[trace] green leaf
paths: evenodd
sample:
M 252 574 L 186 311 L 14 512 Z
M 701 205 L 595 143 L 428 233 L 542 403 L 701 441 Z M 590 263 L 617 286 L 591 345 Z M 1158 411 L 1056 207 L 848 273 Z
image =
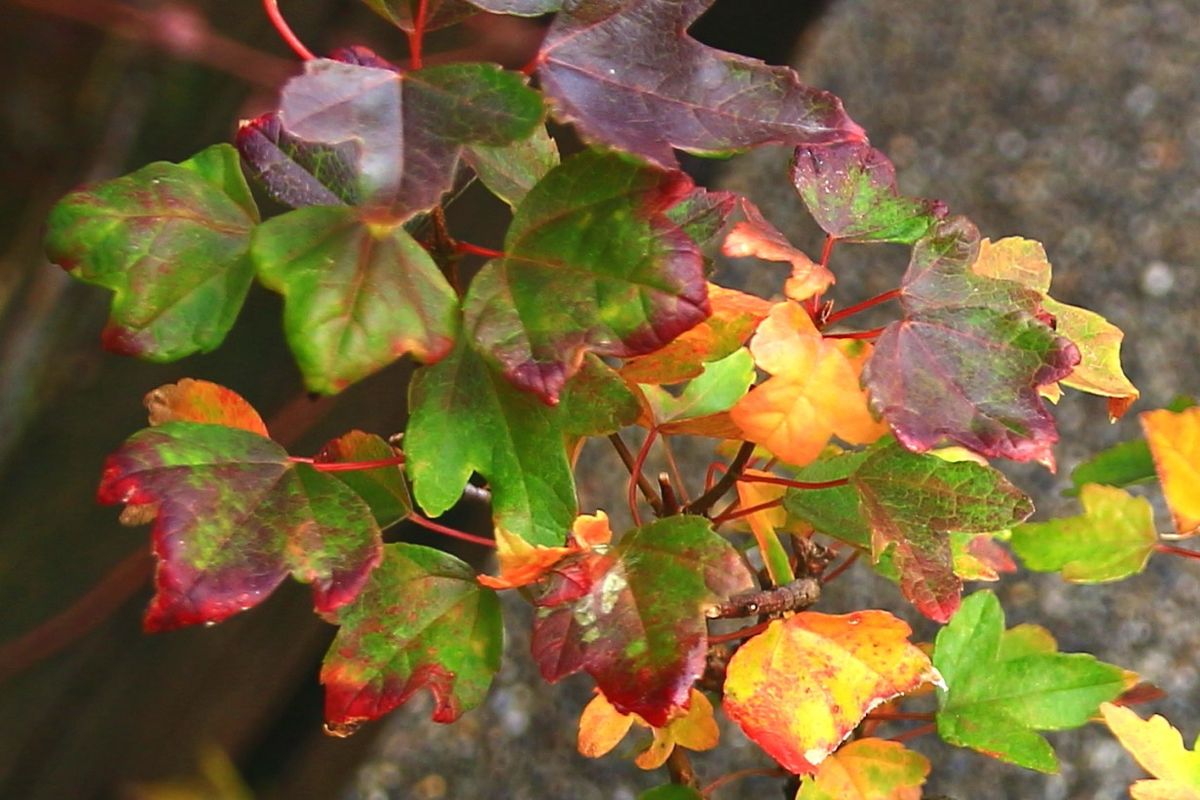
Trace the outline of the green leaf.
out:
M 826 233 L 840 240 L 855 242 L 893 242 L 912 244 L 925 235 L 931 226 L 946 213 L 946 206 L 939 201 L 910 198 L 900 194 L 896 184 L 894 167 L 884 154 L 863 141 L 798 147 L 792 165 L 791 176 L 798 193 L 817 222 Z
M 202 622 L 217 622 L 262 602 L 289 574 L 313 585 L 316 610 L 330 612 L 353 600 L 381 558 L 381 534 L 368 506 L 348 485 L 307 465 L 293 463 L 283 449 L 270 439 L 243 429 L 195 422 L 168 422 L 133 435 L 106 462 L 98 494 L 101 503 L 125 503 L 136 521 L 144 521 L 147 509 L 154 520 L 153 545 L 160 562 L 155 575 L 156 593 L 144 618 L 147 630 L 164 630 Z
M 983 533 L 1003 529 L 1030 516 L 1034 505 L 997 470 L 967 461 L 952 463 L 931 455 L 912 453 L 893 441 L 873 450 L 850 478 L 872 530 L 872 550 L 876 559 L 890 546 L 894 546 L 895 564 L 900 573 L 901 591 L 924 615 L 943 623 L 958 609 L 962 582 L 954 573 L 948 532 Z
M 401 468 L 397 465 L 333 472 L 329 474 L 346 484 L 368 504 L 381 530 L 406 518 L 412 512 L 412 503 Z M 397 458 L 397 451 L 380 436 L 353 430 L 327 443 L 315 460 L 319 463 L 335 463 L 381 461 Z
M 558 148 L 544 126 L 539 126 L 527 137 L 507 145 L 491 146 L 479 144 L 468 146 L 464 153 L 464 158 L 475 171 L 488 190 L 515 209 L 533 187 L 560 163 Z
M 1065 580 L 1078 583 L 1094 583 L 1118 580 L 1141 571 L 1153 552 L 1158 538 L 1151 505 L 1145 498 L 1137 498 L 1118 488 L 1089 483 L 1080 491 L 1084 515 L 1016 526 L 1012 532 L 1012 548 L 1030 570 L 1044 572 L 1060 571 Z
M 637 398 L 623 379 L 597 356 L 590 354 L 584 359 L 581 369 L 566 384 L 556 414 L 563 433 L 569 437 L 597 436 L 610 434 L 634 423 L 639 416 L 640 406 Z
M 358 211 L 350 207 L 313 206 L 292 211 L 263 223 L 255 234 L 252 251 L 262 283 L 285 296 L 284 324 L 286 335 L 310 390 L 332 394 L 384 367 L 406 352 L 426 362 L 438 360 L 452 348 L 458 322 L 457 297 L 427 252 L 397 223 L 372 223 L 361 219 Z
M 324 659 L 320 679 L 326 690 L 325 716 L 331 731 L 346 736 L 362 721 L 374 719 L 403 704 L 418 689 L 428 686 L 435 700 L 433 720 L 447 723 L 481 703 L 502 660 L 503 632 L 499 602 L 494 592 L 477 584 L 472 567 L 446 553 L 417 545 L 399 543 L 386 545 L 384 559 L 356 601 L 337 612 L 338 633 Z
M 1100 703 L 1116 698 L 1124 689 L 1124 673 L 1120 668 L 1099 661 L 1089 654 L 1064 654 L 1021 647 L 1004 647 L 1004 613 L 995 595 L 985 591 L 972 594 L 937 637 L 933 659 L 947 686 L 938 690 L 939 708 L 936 719 L 939 735 L 948 743 L 975 749 L 999 759 L 1044 772 L 1055 772 L 1059 766 L 1051 746 L 1036 731 L 1061 730 L 1083 726 L 1097 713 Z
M 694 241 L 663 213 L 692 188 L 683 173 L 658 171 L 617 155 L 591 151 L 572 157 L 550 172 L 525 198 L 517 210 L 506 239 L 506 258 L 490 261 L 474 279 L 463 307 L 480 349 L 498 362 L 514 384 L 538 394 L 547 402 L 556 403 L 563 384 L 577 369 L 585 352 L 624 357 L 652 352 L 708 317 L 710 312 L 702 257 Z
M 653 726 L 664 727 L 673 711 L 686 705 L 691 687 L 704 670 L 707 636 L 706 610 L 729 595 L 754 588 L 753 579 L 739 553 L 702 518 L 687 515 L 667 517 L 625 534 L 614 548 L 579 552 L 558 562 L 535 602 L 537 609 L 531 649 L 543 677 L 552 682 L 584 669 L 594 678 L 607 700 L 621 713 L 636 713 Z
M 871 550 L 871 527 L 861 509 L 858 493 L 854 487 L 847 484 L 823 489 L 789 489 L 784 496 L 784 507 L 790 515 L 808 522 L 817 531 L 864 550 Z M 859 468 L 868 455 L 866 451 L 842 453 L 824 457 L 794 472 L 792 476 L 797 482 L 820 483 L 848 478 Z
M 703 800 L 703 796 L 695 789 L 679 784 L 669 784 L 650 789 L 638 796 L 638 800 Z
M 1071 473 L 1073 488 L 1063 493 L 1069 496 L 1078 495 L 1084 486 L 1090 484 L 1100 484 L 1117 487 L 1124 487 L 1149 482 L 1156 479 L 1157 475 L 1148 445 L 1143 439 L 1120 443 L 1098 453 L 1090 459 L 1078 465 Z
M 493 511 L 497 525 L 535 545 L 562 545 L 576 513 L 575 490 L 556 410 L 542 404 L 534 395 L 517 390 L 501 375 L 495 372 L 463 337 L 455 351 L 437 364 L 416 371 L 410 389 L 411 416 L 404 442 L 407 470 L 413 482 L 415 500 L 430 516 L 439 516 L 456 503 L 473 471 L 486 478 L 492 491 Z
M 180 164 L 155 162 L 131 174 L 68 194 L 50 212 L 46 242 L 47 257 L 69 271 L 76 279 L 113 290 L 111 314 L 102 337 L 106 349 L 163 363 L 216 348 L 233 325 L 254 275 L 247 253 L 251 232 L 260 219 L 239 168 L 237 152 L 229 145 L 217 145 Z
M 677 397 L 658 386 L 646 385 L 641 387 L 654 413 L 655 421 L 664 424 L 699 418 L 728 410 L 745 394 L 755 379 L 755 368 L 753 358 L 744 346 L 723 359 L 705 364 L 702 374 L 690 381 Z

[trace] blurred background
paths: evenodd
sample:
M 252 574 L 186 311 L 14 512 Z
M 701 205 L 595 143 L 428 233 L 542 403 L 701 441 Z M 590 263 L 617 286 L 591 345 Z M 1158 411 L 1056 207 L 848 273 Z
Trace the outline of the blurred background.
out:
M 407 364 L 398 364 L 330 401 L 307 398 L 282 340 L 279 299 L 257 289 L 222 349 L 172 365 L 151 365 L 105 354 L 98 344 L 108 293 L 75 283 L 41 256 L 43 221 L 54 200 L 81 183 L 111 178 L 154 160 L 180 161 L 213 142 L 230 140 L 239 120 L 266 111 L 297 63 L 250 0 L 0 0 L 0 187 L 0 608 L 0 798 L 631 798 L 659 780 L 618 759 L 590 762 L 574 751 L 575 726 L 588 690 L 584 680 L 545 691 L 528 660 L 526 611 L 512 603 L 506 664 L 486 705 L 453 726 L 435 726 L 425 698 L 344 741 L 323 736 L 317 668 L 334 630 L 312 616 L 305 588 L 289 584 L 256 610 L 214 627 L 146 637 L 139 629 L 152 566 L 145 528 L 127 530 L 93 500 L 102 458 L 144 422 L 143 393 L 188 375 L 235 388 L 261 410 L 276 437 L 301 454 L 353 426 L 387 435 L 404 427 Z M 1200 387 L 1200 5 L 1191 0 L 983 0 L 955 5 L 927 0 L 719 0 L 692 32 L 708 44 L 797 67 L 808 82 L 833 91 L 896 164 L 904 191 L 943 199 L 993 238 L 1018 234 L 1043 241 L 1055 266 L 1054 296 L 1101 312 L 1127 332 L 1125 365 L 1144 397 L 1127 421 L 1109 427 L 1101 400 L 1069 394 L 1057 411 L 1063 431 L 1059 476 L 1024 468 L 1013 475 L 1045 512 L 1074 513 L 1059 493 L 1072 465 L 1105 445 L 1137 435 L 1135 414 Z M 1141 673 L 1170 692 L 1157 706 L 1192 740 L 1200 723 L 1195 652 L 1200 652 L 1200 575 L 1194 565 L 1157 560 L 1144 575 L 1112 587 L 1067 587 L 1055 579 L 1017 575 L 999 588 L 1011 622 L 1037 621 L 1053 630 L 1065 650 L 1085 650 Z M 914 745 L 934 757 L 930 796 L 1086 798 L 1123 797 L 1136 768 L 1096 726 L 1052 737 L 1065 762 L 1059 776 L 1036 776 L 922 739 Z M 769 150 L 726 162 L 688 162 L 701 180 L 748 193 L 800 246 L 817 247 L 819 235 L 786 183 L 786 152 Z M 290 0 L 283 8 L 300 37 L 317 52 L 356 42 L 401 59 L 405 38 L 355 0 Z M 430 38 L 433 59 L 484 59 L 519 68 L 535 52 L 544 22 L 481 16 Z M 885 247 L 838 251 L 839 297 L 859 299 L 895 286 L 905 253 Z M 822 611 L 896 601 L 890 589 L 865 577 L 822 601 Z M 754 747 L 727 727 L 724 756 L 697 755 L 696 767 L 709 777 L 757 759 Z M 501 206 L 474 195 L 455 212 L 498 243 L 506 220 Z M 771 295 L 781 276 L 757 265 L 726 264 L 719 280 Z M 747 780 L 717 794 L 719 798 L 782 797 L 777 781 Z M 603 477 L 584 487 L 586 508 L 604 504 Z M 455 510 L 460 527 L 487 524 L 479 507 Z M 421 542 L 421 533 L 401 528 L 392 536 Z

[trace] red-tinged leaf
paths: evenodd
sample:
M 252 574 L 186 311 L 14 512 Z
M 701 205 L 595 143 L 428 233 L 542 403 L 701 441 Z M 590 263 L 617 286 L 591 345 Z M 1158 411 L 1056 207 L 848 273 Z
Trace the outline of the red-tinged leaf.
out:
M 477 144 L 468 146 L 464 152 L 464 158 L 488 190 L 515 209 L 534 186 L 560 163 L 559 151 L 555 142 L 550 137 L 544 125 L 540 125 L 527 137 L 506 145 L 492 146 Z
M 264 600 L 288 574 L 314 585 L 315 608 L 325 614 L 354 600 L 381 557 L 381 533 L 367 505 L 347 485 L 304 464 L 292 463 L 281 446 L 255 433 L 236 428 L 188 422 L 171 422 L 133 434 L 106 462 L 98 494 L 100 502 L 154 507 L 153 548 L 159 562 L 155 580 L 156 592 L 144 619 L 147 630 L 165 630 L 202 622 L 217 622 Z
M 556 415 L 562 431 L 569 439 L 610 434 L 634 423 L 642 410 L 636 394 L 615 370 L 609 367 L 598 356 L 588 355 L 584 360 L 580 370 L 566 383 Z
M 539 55 L 539 77 L 560 118 L 574 122 L 587 139 L 626 150 L 665 167 L 677 166 L 672 147 L 703 155 L 720 155 L 766 143 L 801 144 L 864 140 L 864 132 L 846 114 L 835 96 L 803 86 L 794 71 L 709 48 L 685 34 L 686 30 L 711 4 L 713 0 L 575 0 L 565 5 L 548 32 Z
M 1111 703 L 1103 703 L 1100 708 L 1106 724 L 1121 744 L 1154 779 L 1137 781 L 1130 788 L 1130 796 L 1136 800 L 1200 800 L 1200 754 L 1185 747 L 1180 732 L 1163 717 L 1156 715 L 1145 721 L 1131 710 Z
M 945 216 L 947 207 L 940 201 L 905 197 L 897 189 L 894 166 L 884 154 L 862 140 L 797 148 L 791 170 L 793 184 L 816 221 L 826 233 L 840 240 L 855 242 L 893 242 L 912 244 L 924 236 L 935 222 Z
M 919 753 L 907 749 L 898 742 L 879 739 L 867 738 L 848 742 L 822 763 L 815 774 L 804 778 L 795 800 L 920 800 L 922 786 L 931 768 L 928 760 Z
M 723 254 L 730 257 L 743 257 L 750 256 L 769 261 L 791 263 L 792 272 L 785 285 L 785 294 L 789 299 L 799 302 L 823 293 L 835 282 L 835 276 L 825 267 L 815 262 L 806 254 L 794 247 L 778 229 L 765 219 L 758 208 L 743 197 L 740 203 L 745 220 L 737 223 L 726 236 L 722 248 Z
M 426 363 L 438 360 L 452 349 L 458 325 L 457 297 L 429 254 L 397 222 L 375 223 L 363 219 L 357 210 L 346 206 L 319 206 L 295 210 L 265 222 L 256 233 L 251 251 L 262 283 L 285 297 L 284 328 L 309 390 L 332 394 L 384 367 L 408 352 Z
M 494 13 L 521 16 L 537 16 L 558 11 L 564 6 L 564 0 L 469 0 L 475 7 Z
M 243 162 L 272 199 L 294 208 L 316 205 L 356 204 L 359 198 L 355 172 L 356 150 L 351 142 L 343 142 L 336 145 L 309 144 L 287 133 L 280 122 L 278 113 L 270 112 L 254 119 L 241 122 L 235 142 Z
M 702 187 L 696 187 L 686 196 L 666 212 L 667 217 L 684 230 L 697 245 L 704 247 L 711 243 L 724 228 L 736 204 L 737 195 L 731 192 L 710 191 Z
M 423 30 L 427 31 L 443 28 L 454 24 L 478 12 L 477 3 L 471 4 L 464 0 L 424 0 L 425 14 Z M 414 32 L 414 22 L 418 0 L 362 0 L 369 7 L 381 16 L 408 33 Z
M 45 245 L 48 258 L 84 282 L 101 286 L 114 291 L 110 316 L 102 336 L 106 349 L 163 363 L 216 348 L 233 325 L 254 276 L 247 254 L 251 233 L 260 218 L 239 167 L 236 151 L 228 145 L 216 145 L 181 163 L 155 162 L 131 174 L 68 194 L 51 211 Z
M 337 147 L 350 143 L 355 149 L 356 194 L 364 205 L 385 206 L 402 219 L 434 206 L 451 184 L 462 146 L 473 143 L 502 145 L 529 135 L 543 119 L 541 98 L 525 85 L 524 77 L 488 64 L 454 64 L 401 73 L 371 60 L 369 50 L 352 53 L 357 64 L 318 58 L 305 62 L 305 73 L 290 80 L 281 93 L 279 116 L 285 133 L 310 145 Z
M 703 372 L 705 363 L 725 358 L 743 345 L 770 311 L 773 304 L 758 297 L 709 283 L 708 296 L 712 312 L 709 318 L 674 339 L 671 343 L 647 355 L 630 359 L 620 370 L 621 375 L 630 382 L 644 384 L 671 384 L 694 378 Z
M 755 379 L 754 362 L 749 352 L 743 348 L 720 360 L 706 365 L 703 373 L 690 381 L 677 396 L 660 387 L 651 385 L 641 387 L 646 404 L 646 416 L 641 422 L 666 434 L 682 434 L 706 436 L 717 438 L 737 438 L 739 430 L 726 413 L 746 392 Z
M 161 386 L 146 395 L 143 401 L 149 412 L 149 425 L 157 426 L 170 422 L 190 422 L 211 424 L 243 429 L 265 437 L 269 436 L 267 429 L 258 412 L 242 397 L 228 388 L 203 380 L 185 378 L 176 383 Z
M 408 517 L 412 510 L 412 503 L 401 467 L 396 464 L 365 469 L 340 470 L 330 473 L 348 486 L 366 502 L 381 529 L 386 528 Z M 357 462 L 379 462 L 395 459 L 399 453 L 387 441 L 376 435 L 354 430 L 326 443 L 314 462 L 321 464 Z
M 960 605 L 961 581 L 954 573 L 948 532 L 982 533 L 1003 529 L 1030 516 L 1034 505 L 998 471 L 967 461 L 952 463 L 934 456 L 912 453 L 892 441 L 872 452 L 849 478 L 859 495 L 861 508 L 872 529 L 872 549 L 876 559 L 889 547 L 893 547 L 894 563 L 899 572 L 902 593 L 924 614 L 938 622 L 946 622 Z
M 707 643 L 706 610 L 725 597 L 753 588 L 753 579 L 738 552 L 712 530 L 707 520 L 692 516 L 668 517 L 629 532 L 611 550 L 580 553 L 560 562 L 535 601 L 538 609 L 533 631 L 532 650 L 544 678 L 551 682 L 585 669 L 617 711 L 637 714 L 651 724 L 661 727 L 687 702 L 692 684 L 703 673 Z
M 482 585 L 499 590 L 517 588 L 531 584 L 543 579 L 555 565 L 568 555 L 605 546 L 610 542 L 611 534 L 607 516 L 602 510 L 595 515 L 580 515 L 572 525 L 572 534 L 566 546 L 531 545 L 524 539 L 501 528 L 495 530 L 500 576 L 479 575 L 477 579 Z
M 499 600 L 493 592 L 476 584 L 472 567 L 444 552 L 411 544 L 387 544 L 383 560 L 356 601 L 337 612 L 339 631 L 324 659 L 320 679 L 326 690 L 325 715 L 329 731 L 346 736 L 362 721 L 375 719 L 406 702 L 418 690 L 427 686 L 434 696 L 433 720 L 450 723 L 483 700 L 493 677 L 500 667 L 503 639 Z
M 908 449 L 924 451 L 946 444 L 958 444 L 983 455 L 1023 461 L 1034 460 L 1054 469 L 1053 446 L 1059 435 L 1038 389 L 1066 377 L 1080 361 L 1079 351 L 1069 340 L 1057 335 L 1037 316 L 1039 305 L 1036 293 L 1013 282 L 982 277 L 968 271 L 978 252 L 978 230 L 963 218 L 941 221 L 914 248 L 901 299 L 906 317 L 890 325 L 877 340 L 875 351 L 863 374 L 873 406 Z
M 494 523 L 534 545 L 560 546 L 576 514 L 575 486 L 565 449 L 560 409 L 547 408 L 537 397 L 515 388 L 477 353 L 463 336 L 453 353 L 438 363 L 417 371 L 410 388 L 411 417 L 404 441 L 407 471 L 413 482 L 415 500 L 430 516 L 440 516 L 458 501 L 468 480 L 476 471 L 486 479 L 492 491 Z
M 1168 506 L 1172 514 L 1177 532 L 1184 535 L 1200 534 L 1200 405 L 1176 412 L 1164 409 L 1140 414 L 1140 420 Z
M 997 540 L 997 533 L 968 534 L 951 532 L 950 537 L 953 565 L 953 569 L 956 575 L 966 581 L 997 581 L 1002 573 L 1014 573 L 1019 568 L 1008 552 Z M 1007 539 L 1007 530 L 1002 537 Z
M 554 405 L 564 384 L 578 369 L 586 352 L 625 358 L 657 350 L 710 315 L 702 256 L 693 240 L 663 213 L 691 190 L 691 181 L 681 173 L 651 169 L 620 156 L 589 151 L 567 160 L 532 189 L 518 208 L 507 235 L 504 258 L 490 261 L 474 279 L 463 308 L 480 349 L 498 362 L 511 381 Z
M 767 630 L 744 643 L 729 662 L 724 689 L 724 709 L 743 731 L 786 769 L 797 774 L 811 774 L 858 725 L 869 711 L 889 699 L 911 692 L 924 683 L 941 681 L 927 656 L 907 639 L 912 633 L 908 625 L 885 611 L 871 610 L 845 615 L 829 615 L 806 611 L 769 624 Z

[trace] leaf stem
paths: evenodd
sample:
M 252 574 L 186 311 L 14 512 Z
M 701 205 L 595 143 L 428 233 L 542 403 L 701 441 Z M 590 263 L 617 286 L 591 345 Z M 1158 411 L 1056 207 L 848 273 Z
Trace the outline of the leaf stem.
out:
M 457 530 L 428 519 L 416 513 L 410 513 L 406 520 L 425 528 L 438 533 L 486 547 L 493 548 L 497 546 L 494 540 Z
M 837 578 L 853 565 L 860 556 L 862 551 L 855 549 L 844 561 L 830 572 L 821 577 L 821 584 L 829 583 Z
M 278 5 L 278 0 L 263 0 L 264 9 L 271 23 L 284 42 L 302 59 L 306 61 L 316 59 L 314 53 L 305 46 L 291 29 L 282 15 Z
M 750 515 L 759 511 L 770 509 L 780 506 L 784 502 L 781 497 L 746 508 L 740 508 L 732 507 L 713 517 L 711 521 L 715 527 L 728 521 Z
M 733 487 L 753 455 L 755 447 L 754 442 L 743 442 L 727 470 L 719 481 L 685 508 L 685 513 L 703 515 L 707 513 L 715 503 Z
M 657 428 L 651 428 L 647 434 L 630 469 L 630 476 L 627 486 L 627 497 L 633 520 L 637 527 L 641 527 L 643 523 L 638 509 L 637 496 L 637 491 L 643 481 L 649 482 L 642 470 L 648 457 L 650 449 L 658 434 Z M 662 513 L 661 504 L 655 513 Z
M 823 334 L 824 338 L 837 339 L 876 339 L 886 328 L 886 326 L 864 331 L 857 331 L 845 333 L 827 333 Z
M 694 788 L 699 786 L 698 778 L 688 756 L 682 747 L 676 746 L 668 757 L 666 764 L 673 783 Z
M 778 485 L 804 490 L 817 490 L 838 487 L 848 485 L 850 479 L 844 478 L 820 482 L 806 482 L 793 480 L 771 475 L 742 475 L 738 480 L 749 483 L 764 483 Z
M 929 734 L 936 732 L 936 723 L 931 722 L 888 738 L 889 741 L 899 742 L 903 742 Z
M 867 714 L 864 719 L 880 721 L 914 721 L 933 722 L 933 714 L 929 712 L 902 712 L 874 711 Z
M 823 247 L 819 265 L 823 269 L 827 269 L 836 239 L 831 235 L 827 234 Z M 822 295 L 818 293 L 806 300 L 805 307 L 810 317 L 815 320 L 819 320 Z
M 674 483 L 674 489 L 685 507 L 690 501 L 683 478 L 683 476 L 670 443 L 669 436 L 663 436 L 660 444 Z
M 787 771 L 780 767 L 753 767 L 728 773 L 717 778 L 700 790 L 701 796 L 707 799 L 717 790 L 729 784 L 748 777 L 786 777 Z
M 770 623 L 764 622 L 723 634 L 710 634 L 707 639 L 709 645 L 749 638 L 758 634 L 766 630 Z
M 631 476 L 634 476 L 635 458 L 622 438 L 616 432 L 607 437 Z M 652 484 L 647 477 L 639 473 L 637 477 L 638 486 L 646 500 L 658 515 L 662 511 L 662 502 L 656 494 Z
M 405 461 L 404 455 L 398 455 L 391 458 L 365 461 L 337 462 L 324 462 L 304 457 L 290 456 L 289 461 L 306 464 L 318 471 L 325 472 L 335 472 L 356 471 L 403 465 Z
M 410 63 L 412 71 L 422 69 L 422 57 L 423 39 L 427 20 L 428 0 L 419 0 L 413 22 L 413 31 L 407 35 L 410 47 Z
M 1200 551 L 1187 549 L 1160 542 L 1155 545 L 1155 551 L 1163 553 L 1191 559 L 1200 559 Z
M 460 253 L 482 256 L 488 258 L 504 258 L 505 252 L 464 242 L 458 241 L 455 245 L 455 249 Z
M 856 304 L 847 307 L 830 315 L 825 321 L 825 325 L 831 325 L 869 308 L 900 297 L 902 289 L 896 288 Z

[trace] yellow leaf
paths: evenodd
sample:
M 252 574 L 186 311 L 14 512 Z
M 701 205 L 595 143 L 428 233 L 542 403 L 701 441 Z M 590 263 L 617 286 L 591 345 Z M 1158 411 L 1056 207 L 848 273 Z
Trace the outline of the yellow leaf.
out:
M 1134 800 L 1200 800 L 1200 754 L 1185 749 L 1180 733 L 1158 714 L 1145 721 L 1127 708 L 1104 702 L 1100 707 L 1106 723 L 1125 749 L 1157 780 L 1139 780 L 1129 789 Z
M 634 721 L 634 716 L 617 711 L 607 700 L 602 693 L 597 692 L 582 713 L 580 718 L 577 747 L 580 754 L 590 758 L 599 758 L 611 751 L 624 738 Z
M 872 418 L 860 380 L 861 367 L 869 356 L 869 347 L 858 341 L 844 348 L 835 341 L 823 339 L 802 307 L 786 301 L 775 306 L 756 332 L 750 346 L 756 365 L 774 376 L 743 397 L 730 411 L 731 417 L 749 441 L 761 444 L 781 460 L 796 465 L 804 465 L 816 459 L 833 434 L 851 444 L 868 444 L 884 434 L 887 425 Z
M 920 800 L 922 786 L 930 770 L 930 764 L 926 758 L 896 742 L 879 739 L 867 738 L 847 743 L 821 764 L 815 775 L 805 777 L 795 800 Z
M 712 749 L 719 742 L 719 732 L 711 703 L 704 694 L 692 688 L 687 711 L 661 728 L 650 726 L 636 714 L 624 714 L 615 709 L 599 691 L 582 713 L 579 726 L 578 749 L 581 754 L 593 758 L 601 757 L 612 750 L 625 736 L 632 725 L 651 728 L 653 738 L 650 744 L 635 758 L 635 764 L 646 770 L 656 769 L 666 762 L 676 745 L 695 751 Z
M 1200 532 L 1200 406 L 1194 406 L 1177 413 L 1167 410 L 1150 411 L 1140 415 L 1140 420 L 1152 454 L 1158 476 L 1178 533 L 1188 535 Z
M 766 631 L 747 641 L 729 661 L 723 702 L 727 714 L 757 743 L 783 766 L 796 774 L 813 773 L 875 706 L 912 691 L 928 681 L 941 682 L 927 655 L 907 640 L 912 632 L 908 625 L 885 611 L 868 610 L 846 615 L 829 615 L 807 612 L 771 622 Z
M 478 575 L 477 579 L 480 584 L 498 590 L 518 588 L 538 581 L 559 561 L 569 554 L 608 544 L 612 537 L 607 516 L 602 510 L 595 515 L 580 515 L 573 523 L 571 539 L 566 546 L 533 545 L 521 537 L 500 527 L 495 529 L 500 576 Z

